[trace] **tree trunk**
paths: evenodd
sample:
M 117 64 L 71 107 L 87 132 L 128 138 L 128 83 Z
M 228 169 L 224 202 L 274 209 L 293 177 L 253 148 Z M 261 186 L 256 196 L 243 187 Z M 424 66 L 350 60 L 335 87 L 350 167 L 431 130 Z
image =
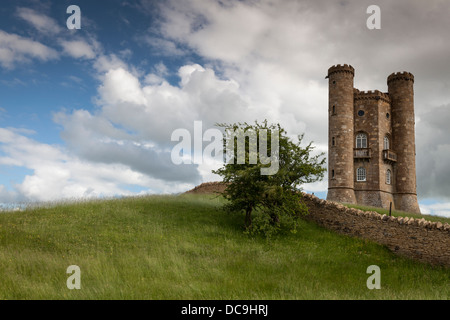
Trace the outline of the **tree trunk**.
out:
M 246 211 L 245 221 L 245 225 L 246 229 L 250 229 L 252 225 L 252 219 L 251 215 L 252 211 L 252 208 L 247 208 Z

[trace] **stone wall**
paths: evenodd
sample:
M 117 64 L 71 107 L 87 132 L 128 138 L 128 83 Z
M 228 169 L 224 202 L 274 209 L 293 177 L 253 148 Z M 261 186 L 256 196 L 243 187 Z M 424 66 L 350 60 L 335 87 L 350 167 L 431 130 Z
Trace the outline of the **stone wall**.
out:
M 433 222 L 427 221 L 423 218 L 419 219 L 404 217 L 394 217 L 380 214 L 376 212 L 369 212 L 346 207 L 339 203 L 323 200 L 309 194 L 304 194 L 304 200 L 309 209 L 309 215 L 305 217 L 327 228 L 343 234 L 365 238 L 387 246 L 390 250 L 401 255 L 424 262 L 450 267 L 450 227 L 449 223 Z

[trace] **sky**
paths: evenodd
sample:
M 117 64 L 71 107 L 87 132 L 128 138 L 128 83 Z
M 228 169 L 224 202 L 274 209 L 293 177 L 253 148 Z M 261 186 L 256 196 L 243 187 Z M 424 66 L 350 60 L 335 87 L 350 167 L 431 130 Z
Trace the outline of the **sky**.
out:
M 171 136 L 178 129 L 188 130 L 195 145 L 194 124 L 200 121 L 202 133 L 220 123 L 268 121 L 281 124 L 292 137 L 304 133 L 304 142 L 312 141 L 318 152 L 327 152 L 328 116 L 328 84 L 325 78 L 330 65 L 351 64 L 355 69 L 355 88 L 387 92 L 386 78 L 393 72 L 406 71 L 414 74 L 416 133 L 417 192 L 422 213 L 450 216 L 450 70 L 450 2 L 444 0 L 416 1 L 412 0 L 378 1 L 285 0 L 281 1 L 188 0 L 168 1 L 147 0 L 69 1 L 3 0 L 0 12 L 0 204 L 85 198 L 184 192 L 203 182 L 221 180 L 210 171 L 223 165 L 206 159 L 202 163 L 175 164 L 170 155 L 178 141 Z M 304 190 L 326 198 L 327 184 L 325 180 L 304 186 Z M 80 7 L 80 29 L 69 28 L 67 23 L 75 12 L 66 10 L 71 4 Z M 373 12 L 366 10 L 371 4 L 380 7 L 379 29 L 367 28 Z

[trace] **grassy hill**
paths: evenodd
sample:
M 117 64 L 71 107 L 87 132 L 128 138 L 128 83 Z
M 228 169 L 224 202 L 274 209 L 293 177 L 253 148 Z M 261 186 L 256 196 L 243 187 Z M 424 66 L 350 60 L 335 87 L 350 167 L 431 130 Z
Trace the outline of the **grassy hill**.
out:
M 321 228 L 310 222 L 303 221 L 297 233 L 281 235 L 269 242 L 262 238 L 252 238 L 242 232 L 243 216 L 229 215 L 218 209 L 224 200 L 210 195 L 189 194 L 176 196 L 154 196 L 56 205 L 52 207 L 29 209 L 25 212 L 0 213 L 0 299 L 448 299 L 450 276 L 449 268 L 435 267 L 398 257 L 380 245 L 364 240 L 346 237 Z M 369 290 L 366 285 L 367 277 L 366 270 L 369 265 L 378 265 L 381 270 L 381 290 Z M 81 271 L 81 290 L 68 290 L 66 268 L 71 265 L 78 265 Z

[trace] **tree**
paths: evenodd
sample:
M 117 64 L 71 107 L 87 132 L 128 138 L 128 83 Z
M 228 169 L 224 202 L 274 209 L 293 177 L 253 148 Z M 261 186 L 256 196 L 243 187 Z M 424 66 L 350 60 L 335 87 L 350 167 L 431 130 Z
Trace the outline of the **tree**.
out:
M 314 148 L 310 142 L 306 147 L 301 147 L 303 135 L 298 136 L 298 142 L 294 142 L 286 135 L 286 131 L 278 124 L 268 124 L 266 119 L 262 124 L 257 122 L 253 125 L 246 123 L 224 124 L 217 124 L 217 126 L 224 128 L 226 133 L 224 144 L 227 160 L 224 165 L 213 173 L 220 175 L 227 186 L 223 194 L 229 201 L 225 208 L 229 211 L 245 212 L 245 227 L 248 231 L 261 232 L 267 234 L 275 232 L 281 228 L 283 223 L 288 225 L 291 230 L 296 230 L 296 221 L 302 215 L 307 214 L 307 208 L 301 201 L 300 186 L 305 183 L 315 182 L 322 179 L 325 171 L 323 153 L 314 156 L 311 154 Z M 258 214 L 256 224 L 252 216 L 256 210 Z

